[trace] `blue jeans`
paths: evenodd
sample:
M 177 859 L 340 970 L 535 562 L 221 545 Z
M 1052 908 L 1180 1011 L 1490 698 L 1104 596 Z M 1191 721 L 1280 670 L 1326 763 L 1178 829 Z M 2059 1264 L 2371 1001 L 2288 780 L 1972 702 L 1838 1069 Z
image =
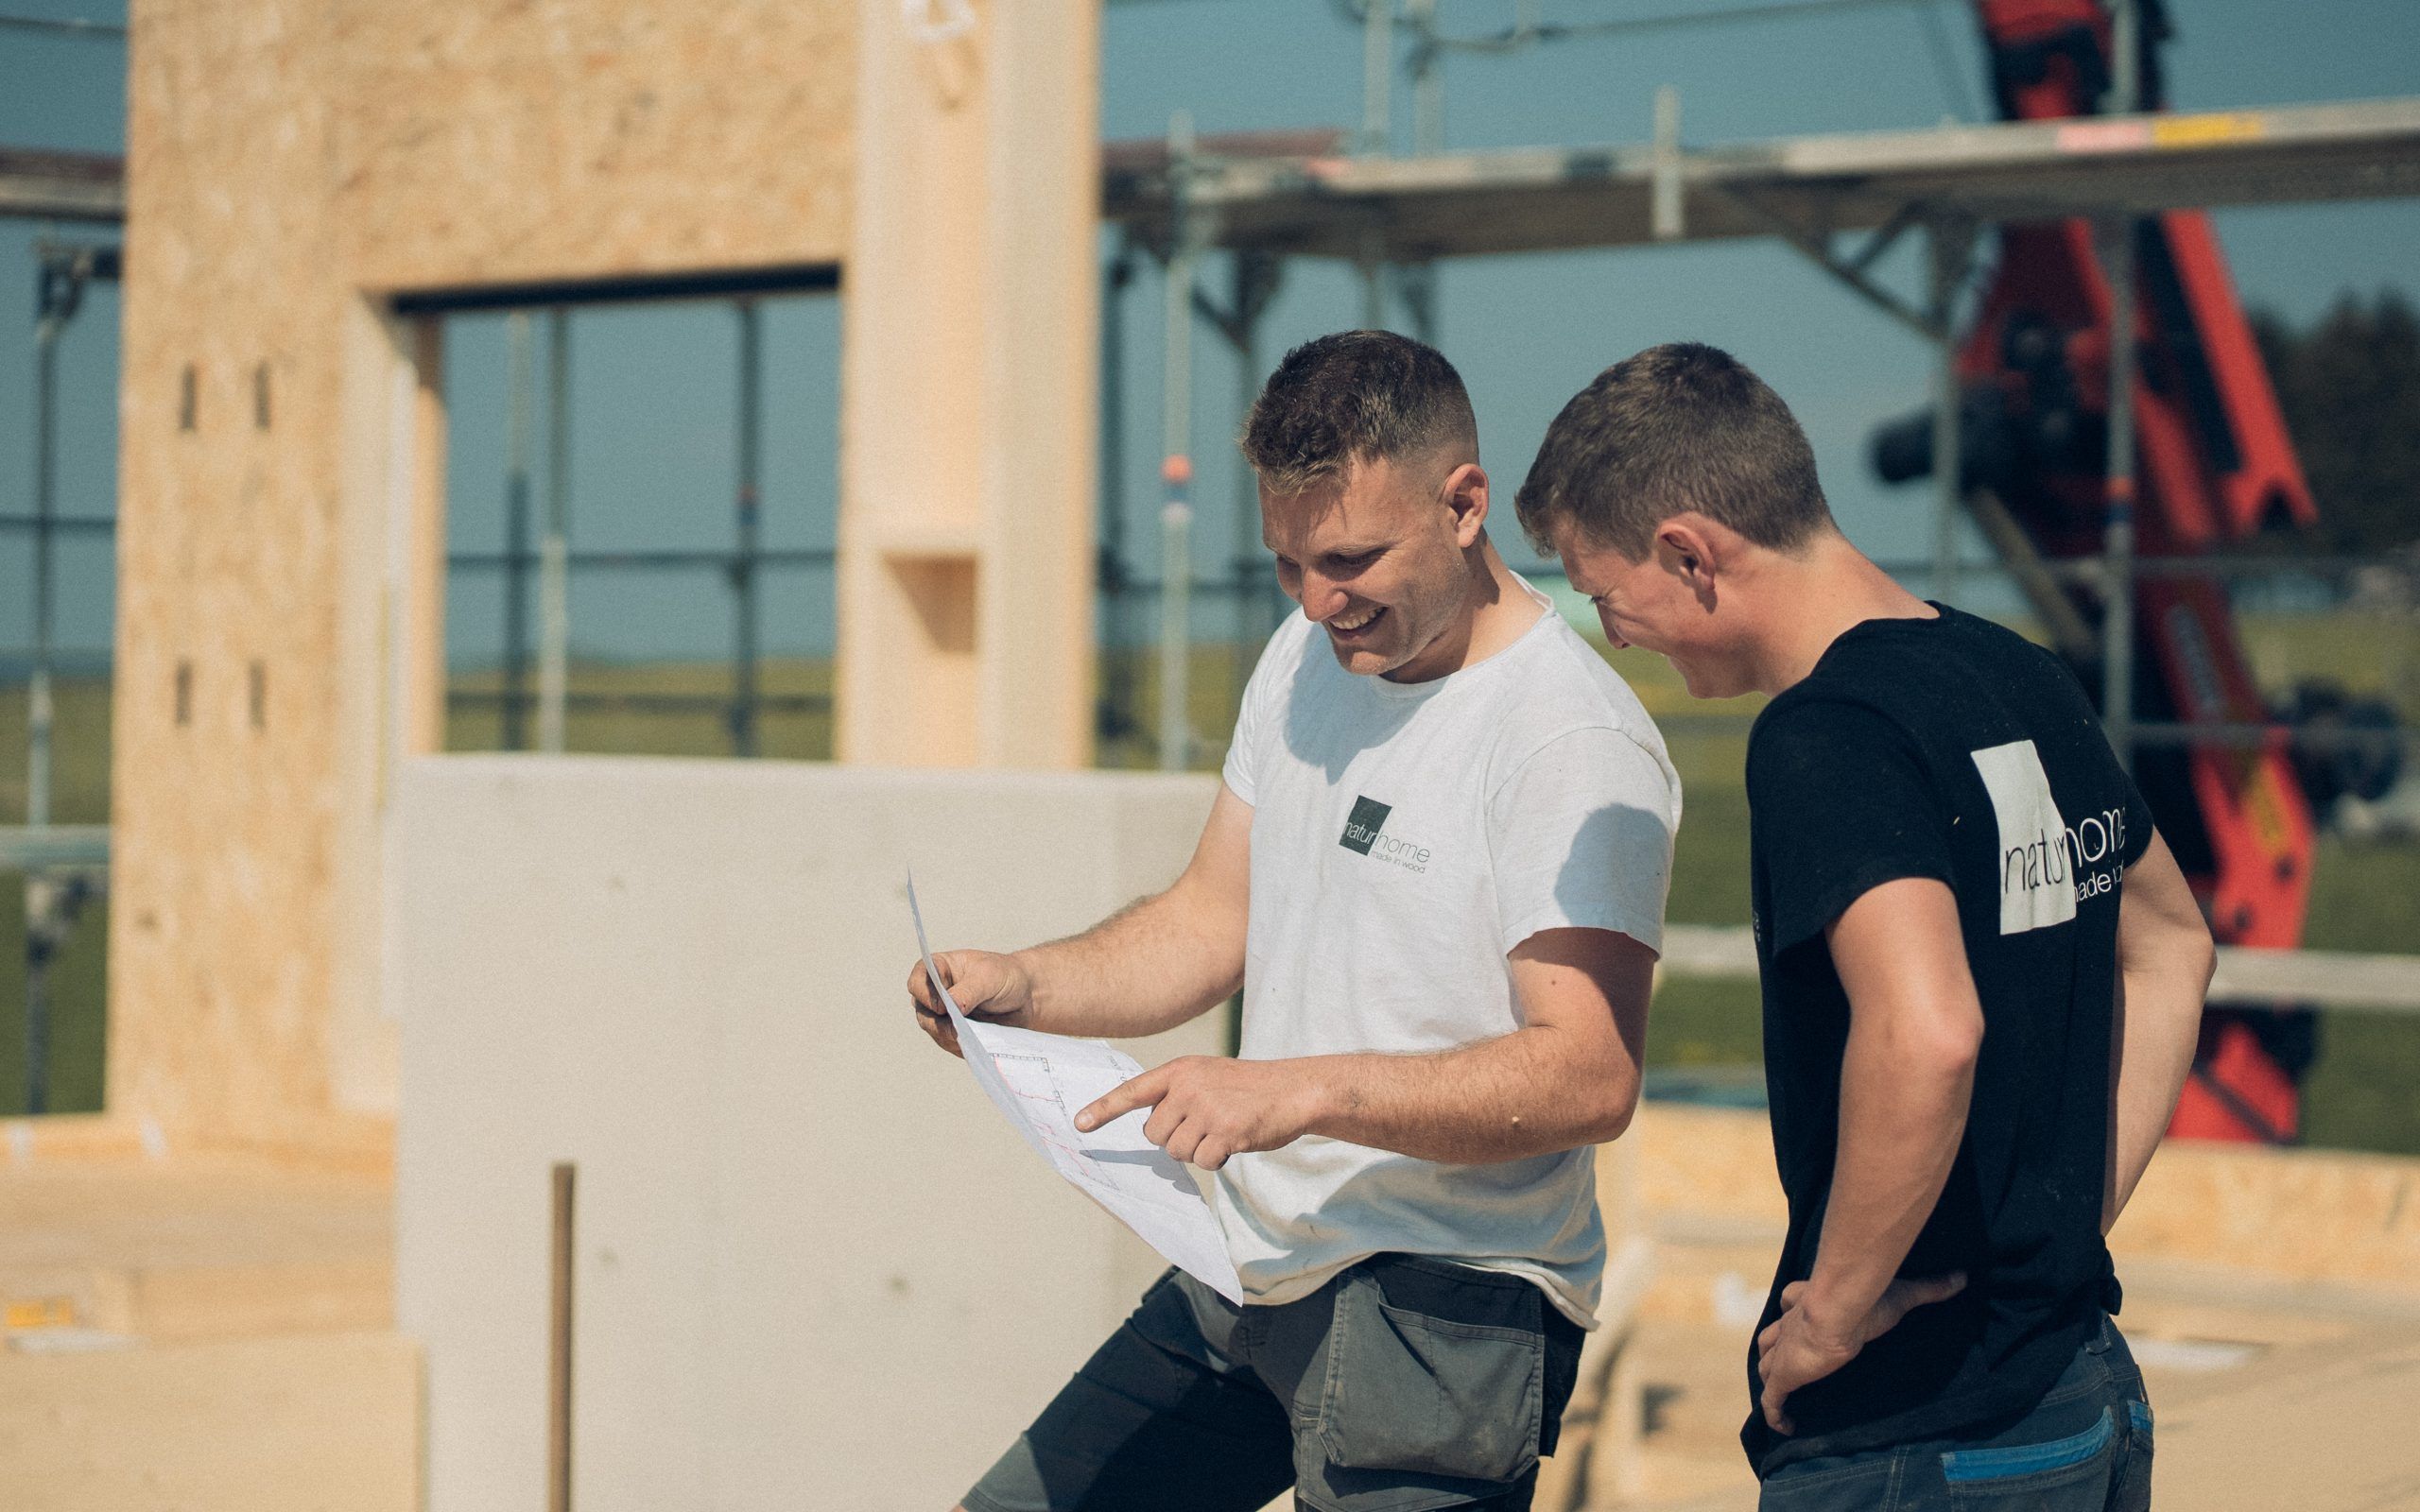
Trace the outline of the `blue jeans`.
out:
M 2115 1326 L 2105 1318 L 2055 1383 L 2023 1418 L 1975 1435 L 1801 1461 L 1784 1467 L 1763 1482 L 1759 1512 L 2144 1512 L 2151 1504 L 2152 1419 L 2138 1369 Z

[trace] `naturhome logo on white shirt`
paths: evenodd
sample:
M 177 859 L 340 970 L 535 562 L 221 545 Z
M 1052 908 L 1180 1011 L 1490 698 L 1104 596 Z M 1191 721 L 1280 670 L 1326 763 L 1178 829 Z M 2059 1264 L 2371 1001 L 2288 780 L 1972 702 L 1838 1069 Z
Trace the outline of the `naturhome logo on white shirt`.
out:
M 1971 752 L 1996 815 L 1999 836 L 2001 916 L 1999 933 L 2005 936 L 2074 919 L 2080 899 L 2110 892 L 2122 875 L 2122 867 L 2086 875 L 2086 868 L 2122 855 L 2126 833 L 2122 808 L 2110 809 L 2070 827 L 2058 809 L 2033 741 L 2026 740 Z
M 1415 872 L 1426 872 L 1430 860 L 1430 850 L 1425 846 L 1383 833 L 1383 827 L 1393 806 L 1358 795 L 1338 843 L 1347 850 L 1390 862 Z

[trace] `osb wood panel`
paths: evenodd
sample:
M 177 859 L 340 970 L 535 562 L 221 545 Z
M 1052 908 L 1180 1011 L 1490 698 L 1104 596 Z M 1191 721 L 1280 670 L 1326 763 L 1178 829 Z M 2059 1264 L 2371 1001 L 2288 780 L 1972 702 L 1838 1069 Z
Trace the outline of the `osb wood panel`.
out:
M 8 1504 L 13 1512 L 407 1512 L 421 1504 L 418 1450 L 420 1353 L 413 1342 L 389 1333 L 349 1333 L 60 1354 L 0 1353 L 0 1461 L 8 1464 Z
M 0 1298 L 12 1308 L 65 1306 L 66 1326 L 104 1330 L 154 1341 L 389 1328 L 392 1323 L 392 1188 L 387 1175 L 286 1170 L 242 1159 L 196 1157 L 171 1162 L 130 1160 L 0 1166 Z
M 1080 0 L 987 9 L 979 31 L 937 47 L 914 42 L 878 0 L 869 0 L 860 80 L 862 196 L 854 228 L 843 363 L 839 710 L 836 745 L 844 763 L 1082 767 L 1091 749 L 1091 516 L 1097 315 L 1092 260 L 1098 234 L 1097 10 Z M 941 745 L 894 689 L 961 685 L 975 717 Z M 940 594 L 973 606 L 972 637 L 934 636 L 925 606 L 940 561 L 967 585 Z
M 2110 1239 L 2122 1278 L 2133 1260 L 2229 1268 L 2288 1280 L 2325 1281 L 2412 1293 L 2420 1289 L 2420 1159 L 2171 1140 L 2158 1151 Z M 1627 1139 L 1637 1141 L 1644 1205 L 1659 1215 L 1685 1214 L 1700 1229 L 1714 1233 L 1735 1225 L 1743 1241 L 1771 1244 L 1788 1216 L 1772 1165 L 1770 1125 L 1764 1113 L 1658 1104 L 1643 1107 Z
M 325 104 L 310 37 L 314 7 L 268 0 L 240 6 L 136 5 L 130 58 L 128 265 L 122 368 L 118 657 L 111 1107 L 115 1112 L 156 1121 L 174 1140 L 194 1127 L 277 1138 L 325 1106 L 329 830 L 334 805 L 336 312 L 325 208 L 315 191 L 326 158 Z M 179 666 L 191 669 L 186 720 L 177 721 Z M 267 427 L 256 411 L 256 372 L 269 372 Z M 186 369 L 194 373 L 191 428 L 182 415 Z M 262 679 L 256 718 L 251 685 L 255 662 Z
M 2256 1269 L 2291 1279 L 2388 1287 L 2407 1293 L 2420 1292 L 2420 1160 L 2341 1152 L 2271 1149 L 2212 1142 L 2169 1141 L 2156 1156 L 2111 1237 L 2122 1269 L 2129 1254 Z
M 844 3 L 638 0 L 387 5 L 361 0 L 136 0 L 130 11 L 128 263 L 122 354 L 121 506 L 110 1095 L 112 1117 L 156 1125 L 175 1148 L 198 1143 L 309 1145 L 345 1137 L 330 1081 L 344 806 L 362 799 L 339 780 L 361 701 L 345 699 L 343 576 L 341 508 L 384 510 L 385 497 L 342 498 L 342 317 L 358 290 L 836 259 L 846 243 L 856 8 Z M 255 423 L 254 373 L 269 370 L 269 425 Z M 190 669 L 189 716 L 176 718 L 179 668 Z M 194 372 L 194 424 L 180 424 L 186 369 Z M 265 678 L 259 720 L 250 690 L 254 662 Z
M 329 189 L 346 269 L 364 287 L 403 288 L 840 259 L 847 244 L 856 76 L 856 7 L 845 0 L 564 0 L 396 5 L 388 0 L 332 0 L 325 8 L 332 125 Z

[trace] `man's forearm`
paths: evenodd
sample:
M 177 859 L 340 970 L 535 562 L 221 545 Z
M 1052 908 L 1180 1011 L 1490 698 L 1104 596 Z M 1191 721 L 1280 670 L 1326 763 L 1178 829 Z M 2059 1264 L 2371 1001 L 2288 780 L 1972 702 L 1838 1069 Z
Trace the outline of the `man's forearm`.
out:
M 1973 1049 L 1959 1040 L 1944 1044 L 1926 1022 L 1861 1015 L 1853 1022 L 1843 1058 L 1839 1144 L 1818 1255 L 1808 1284 L 1807 1307 L 1834 1318 L 1861 1318 L 1880 1300 L 1940 1197 L 1963 1133 L 1973 1085 Z
M 1129 1038 L 1158 1033 L 1184 1023 L 1234 994 L 1241 982 L 1245 921 L 1189 893 L 1184 881 L 1167 891 L 1143 899 L 1080 935 L 1014 953 L 1033 983 L 1027 1027 L 1063 1035 Z
M 1308 1057 L 1294 1064 L 1318 1084 L 1321 1113 L 1308 1132 L 1438 1162 L 1476 1165 L 1522 1159 L 1614 1139 L 1626 1128 L 1635 1106 L 1639 1080 L 1634 1065 L 1615 1047 L 1585 1043 L 1570 1029 L 1535 1025 L 1452 1051 L 1420 1055 L 1360 1054 Z
M 2101 1227 L 2104 1233 L 2115 1224 L 2156 1150 L 2192 1064 L 2204 1000 L 2215 962 L 2215 951 L 2197 901 L 2163 839 L 2155 833 L 2126 876 L 2120 904 L 2112 1044 L 2110 1127 Z
M 2194 1057 L 2208 975 L 2207 967 L 2190 955 L 2166 968 L 2121 971 L 2116 1005 L 2117 1072 L 2113 1095 L 2112 1144 L 2101 1225 L 2104 1234 L 2111 1228 L 2139 1182 L 2169 1124 Z

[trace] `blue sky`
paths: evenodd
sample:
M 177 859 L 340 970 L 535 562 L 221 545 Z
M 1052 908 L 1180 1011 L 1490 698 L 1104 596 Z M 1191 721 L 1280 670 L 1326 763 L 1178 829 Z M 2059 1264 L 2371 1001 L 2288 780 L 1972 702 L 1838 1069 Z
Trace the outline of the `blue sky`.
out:
M 1928 357 L 1919 343 L 1777 245 L 1743 244 L 1473 260 L 1443 269 L 1441 342 L 1466 376 L 1480 414 L 1483 457 L 1508 499 L 1553 411 L 1596 370 L 1646 344 L 1685 336 L 1726 345 L 1764 374 L 1795 407 L 1814 440 L 1827 489 L 1850 535 L 1878 556 L 1921 556 L 1928 529 L 1923 490 L 1883 489 L 1865 472 L 1863 443 L 1873 424 L 1925 404 Z M 1508 59 L 1456 58 L 1447 65 L 1448 145 L 1459 147 L 1640 140 L 1657 85 L 1678 88 L 1689 143 L 1927 125 L 1977 110 L 1983 75 L 1967 9 L 1957 0 L 1913 1 L 1863 11 L 1553 45 Z M 579 544 L 717 546 L 730 540 L 735 335 L 727 308 L 582 312 L 575 322 L 573 490 Z M 1154 0 L 1111 8 L 1104 25 L 1103 134 L 1160 136 L 1178 109 L 1206 131 L 1358 122 L 1361 39 L 1328 8 L 1305 0 Z M 2170 0 L 2180 35 L 2166 54 L 2175 104 L 2198 109 L 2420 93 L 2420 7 L 2399 0 Z M 2342 292 L 2413 287 L 2420 262 L 2420 204 L 2401 203 L 2224 212 L 2217 224 L 2245 301 L 2308 321 Z M 829 540 L 839 324 L 831 300 L 799 300 L 768 306 L 767 531 L 780 544 Z M 122 53 L 113 43 L 0 31 L 0 144 L 115 150 L 123 146 Z M 457 320 L 448 369 L 456 543 L 484 548 L 500 539 L 505 345 L 500 318 Z M 726 601 L 713 578 L 683 581 L 616 576 L 583 582 L 573 603 L 576 649 L 614 656 L 717 655 L 729 633 Z M 114 470 L 115 297 L 98 290 L 62 349 L 61 507 L 106 510 Z M 23 511 L 31 487 L 32 225 L 0 221 L 0 512 Z M 1161 358 L 1156 270 L 1131 291 L 1129 527 L 1139 567 L 1151 564 Z M 1230 541 L 1236 368 L 1206 330 L 1196 342 L 1201 537 L 1223 558 Z M 1264 354 L 1358 319 L 1358 290 L 1342 269 L 1297 265 L 1264 327 Z M 105 546 L 67 547 L 61 636 L 71 646 L 105 647 L 111 608 Z M 769 600 L 774 647 L 811 650 L 828 641 L 827 585 L 814 574 L 792 576 Z M 463 659 L 492 656 L 499 621 L 490 580 L 458 584 L 449 634 Z M 25 644 L 29 619 L 22 538 L 0 538 L 0 653 Z M 1720 9 L 1734 0 L 1545 0 L 1548 17 L 1574 20 Z M 95 0 L 3 0 L 7 12 L 121 20 L 123 7 Z M 1466 32 L 1503 26 L 1510 0 L 1441 0 L 1445 23 Z M 1913 288 L 1912 255 L 1894 258 L 1883 275 Z M 1925 27 L 1929 9 L 1954 63 L 1945 69 Z M 1398 87 L 1397 146 L 1409 146 L 1408 91 Z M 1217 610 L 1204 608 L 1203 633 L 1224 629 Z

